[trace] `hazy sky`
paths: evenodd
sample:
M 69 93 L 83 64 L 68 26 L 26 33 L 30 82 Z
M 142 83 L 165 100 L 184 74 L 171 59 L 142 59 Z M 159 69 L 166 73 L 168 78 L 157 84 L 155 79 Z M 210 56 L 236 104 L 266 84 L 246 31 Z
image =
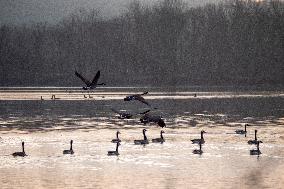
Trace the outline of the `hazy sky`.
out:
M 0 0 L 0 24 L 10 23 L 17 24 L 28 24 L 38 22 L 45 22 L 55 23 L 59 21 L 64 17 L 81 8 L 88 9 L 96 9 L 100 10 L 103 16 L 113 16 L 117 15 L 122 12 L 126 8 L 128 3 L 133 0 Z M 201 4 L 209 2 L 215 2 L 219 0 L 186 0 L 191 6 L 195 6 Z M 159 0 L 139 0 L 143 3 L 151 3 L 156 2 Z

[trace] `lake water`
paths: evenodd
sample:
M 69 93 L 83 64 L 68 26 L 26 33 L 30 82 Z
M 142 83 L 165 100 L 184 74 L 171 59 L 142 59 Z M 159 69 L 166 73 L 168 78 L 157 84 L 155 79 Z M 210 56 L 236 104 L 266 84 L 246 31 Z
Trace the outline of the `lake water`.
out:
M 0 188 L 284 188 L 284 91 L 243 90 L 217 89 L 204 90 L 199 88 L 195 89 L 129 88 L 101 88 L 89 93 L 72 88 L 2 88 L 0 94 Z M 167 126 L 163 129 L 166 142 L 162 144 L 151 143 L 145 146 L 134 145 L 133 140 L 143 138 L 142 129 L 147 128 L 146 136 L 150 139 L 159 137 L 160 129 L 156 124 L 143 124 L 139 121 L 140 115 L 135 116 L 131 119 L 125 120 L 118 119 L 116 114 L 110 108 L 135 113 L 149 110 L 148 106 L 137 101 L 124 102 L 123 98 L 129 94 L 141 93 L 147 90 L 150 94 L 143 96 L 154 108 L 149 114 L 162 116 Z M 258 129 L 258 138 L 264 142 L 259 146 L 262 154 L 258 156 L 251 156 L 248 151 L 255 146 L 248 145 L 247 141 L 254 138 L 254 129 Z M 122 141 L 119 150 L 120 156 L 116 157 L 107 156 L 107 150 L 115 150 L 115 144 L 110 142 L 118 129 L 121 133 L 120 137 Z M 191 139 L 200 138 L 200 130 L 205 130 L 205 142 L 202 155 L 193 154 L 192 150 L 199 148 L 196 144 L 191 144 Z M 24 158 L 19 157 L 15 158 L 9 155 L 16 151 L 21 151 L 21 141 L 25 141 L 25 150 L 28 156 Z M 245 123 L 249 124 L 247 136 L 234 134 L 235 129 L 242 129 Z M 69 148 L 69 143 L 72 138 L 75 155 L 63 155 L 62 151 Z M 56 96 L 57 100 L 51 100 L 52 95 Z

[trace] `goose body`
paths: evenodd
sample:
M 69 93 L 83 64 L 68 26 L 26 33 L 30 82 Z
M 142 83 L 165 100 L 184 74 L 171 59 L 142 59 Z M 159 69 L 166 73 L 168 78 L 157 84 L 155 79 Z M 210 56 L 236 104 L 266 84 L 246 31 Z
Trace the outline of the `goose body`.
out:
M 203 135 L 205 132 L 206 134 L 206 132 L 202 130 L 201 133 L 201 138 L 199 139 L 195 139 L 191 140 L 192 142 L 192 144 L 204 144 L 205 142 Z
M 122 141 L 120 140 L 118 134 L 119 136 L 120 132 L 118 130 L 116 134 L 116 139 L 111 139 L 113 140 L 110 142 L 114 143 L 118 143 Z
M 69 150 L 65 150 L 64 149 L 63 154 L 74 154 L 73 147 L 72 149 L 73 140 L 71 140 L 70 143 L 70 149 Z
M 79 73 L 76 71 L 75 70 L 75 75 L 83 81 L 83 82 L 87 85 L 81 88 L 84 90 L 89 90 L 94 89 L 99 85 L 105 85 L 105 83 L 98 83 L 98 81 L 100 77 L 100 71 L 98 71 L 92 81 L 90 81 L 88 80 Z
M 118 151 L 118 147 L 120 144 L 118 141 L 116 144 L 116 150 L 114 151 L 108 151 L 108 154 L 106 155 L 111 156 L 116 156 L 120 155 Z
M 257 147 L 257 149 L 254 149 L 250 150 L 250 155 L 260 155 L 261 153 L 261 151 L 259 149 L 259 143 L 262 143 L 262 141 L 257 141 L 257 145 L 256 143 Z
M 143 128 L 143 133 L 144 139 L 142 140 L 134 140 L 134 144 L 137 145 L 142 145 L 149 144 L 149 142 L 147 138 L 145 132 L 148 130 L 144 129 Z
M 113 108 L 111 108 L 112 111 L 118 114 L 118 119 L 131 119 L 134 115 L 141 114 L 145 114 L 149 112 L 151 110 L 143 111 L 145 112 L 130 114 L 132 113 L 122 112 L 117 110 Z
M 250 126 L 247 124 L 245 124 L 245 130 L 239 129 L 235 130 L 235 133 L 238 134 L 246 134 L 247 133 L 247 129 L 246 131 L 247 126 Z
M 166 127 L 166 125 L 164 121 L 161 117 L 162 116 L 154 116 L 147 113 L 145 114 L 140 118 L 140 122 L 146 124 L 146 123 L 150 123 L 152 122 L 157 124 L 161 127 L 164 128 L 162 127 Z
M 149 93 L 147 92 L 145 92 L 141 94 L 136 94 L 128 96 L 125 97 L 124 100 L 125 101 L 137 100 L 149 106 L 151 105 L 142 97 L 144 95 Z
M 163 136 L 164 131 L 162 130 L 160 133 L 160 138 L 158 138 L 152 139 L 152 142 L 155 143 L 161 143 L 165 142 L 165 140 Z
M 252 145 L 253 144 L 257 144 L 258 143 L 257 136 L 257 130 L 255 130 L 255 139 L 254 140 L 250 140 L 249 139 L 248 144 Z
M 195 149 L 191 152 L 194 154 L 200 154 L 200 156 L 203 152 L 202 149 L 202 145 L 203 144 L 199 143 L 199 149 Z
M 14 152 L 12 155 L 12 156 L 17 157 L 17 156 L 22 157 L 23 157 L 27 156 L 24 149 L 24 142 L 22 142 L 22 152 Z

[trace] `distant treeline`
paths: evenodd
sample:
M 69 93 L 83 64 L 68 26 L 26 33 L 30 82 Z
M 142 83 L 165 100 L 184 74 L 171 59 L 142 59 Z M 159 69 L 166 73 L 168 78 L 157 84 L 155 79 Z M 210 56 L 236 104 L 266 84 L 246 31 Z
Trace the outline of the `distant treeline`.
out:
M 283 84 L 284 78 L 284 1 L 242 1 L 238 0 L 219 4 L 209 4 L 202 7 L 188 8 L 184 2 L 177 0 L 165 0 L 152 6 L 141 5 L 137 0 L 130 4 L 127 11 L 117 18 L 105 19 L 100 16 L 97 11 L 79 11 L 55 25 L 50 25 L 42 23 L 29 26 L 22 26 L 2 25 L 0 29 L 0 86 L 81 86 L 81 82 L 74 74 L 75 69 L 87 77 L 91 79 L 100 68 L 101 72 L 101 81 L 106 83 L 110 86 L 178 86 L 197 85 L 276 85 Z

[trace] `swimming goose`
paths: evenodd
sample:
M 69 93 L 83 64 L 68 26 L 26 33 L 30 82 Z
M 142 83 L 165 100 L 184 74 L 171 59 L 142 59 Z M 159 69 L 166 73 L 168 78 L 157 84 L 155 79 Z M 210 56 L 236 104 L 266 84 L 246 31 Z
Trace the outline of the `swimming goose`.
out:
M 148 123 L 152 122 L 157 123 L 160 127 L 164 128 L 162 127 L 166 127 L 166 125 L 164 121 L 161 117 L 162 116 L 154 116 L 147 113 L 140 118 L 140 122 L 145 124 Z
M 118 136 L 120 133 L 119 131 L 116 132 L 116 136 L 117 138 L 116 139 L 112 139 L 112 141 L 110 142 L 115 143 L 121 142 L 121 141 Z
M 199 149 L 194 149 L 192 153 L 195 154 L 200 154 L 200 156 L 203 152 L 202 149 L 202 145 L 199 141 Z
M 98 71 L 92 81 L 93 82 L 91 82 L 85 78 L 80 74 L 76 71 L 75 70 L 75 75 L 83 81 L 86 85 L 86 87 L 82 87 L 83 90 L 89 90 L 94 89 L 98 86 L 96 85 L 105 85 L 105 83 L 97 83 L 99 79 L 100 75 L 100 71 Z
M 111 156 L 116 156 L 120 155 L 118 151 L 118 147 L 120 144 L 118 141 L 116 145 L 116 150 L 114 151 L 108 151 L 108 154 L 106 155 Z
M 22 142 L 22 152 L 14 152 L 12 155 L 15 157 L 19 156 L 22 157 L 27 156 L 24 150 L 24 142 Z
M 133 114 L 125 112 L 121 112 L 113 108 L 111 108 L 111 110 L 119 115 L 118 118 L 119 119 L 129 119 L 133 117 L 135 115 L 141 114 L 145 114 L 149 112 L 151 110 L 144 111 L 146 112 L 137 113 Z
M 134 140 L 134 144 L 137 145 L 142 145 L 149 144 L 149 142 L 147 138 L 145 132 L 148 130 L 144 129 L 143 128 L 143 133 L 144 139 L 142 140 Z
M 257 139 L 257 130 L 255 130 L 255 139 L 254 140 L 250 140 L 249 139 L 248 144 L 252 145 L 253 144 L 257 144 L 258 140 Z
M 70 149 L 69 150 L 65 150 L 64 149 L 63 154 L 74 154 L 74 152 L 72 148 L 73 140 L 71 140 L 70 143 Z
M 262 141 L 258 141 L 256 142 L 257 148 L 258 149 L 254 149 L 250 150 L 250 155 L 260 155 L 261 153 L 261 151 L 259 149 L 259 143 L 264 143 Z
M 124 100 L 125 101 L 137 100 L 149 106 L 151 105 L 141 96 L 149 93 L 147 91 L 141 94 L 136 94 L 128 96 L 125 97 Z
M 238 134 L 246 134 L 247 133 L 247 129 L 246 131 L 247 126 L 249 126 L 249 124 L 245 124 L 245 130 L 239 129 L 235 130 L 235 133 Z
M 200 144 L 198 143 L 204 144 L 205 142 L 204 137 L 203 139 L 203 134 L 206 133 L 203 129 L 201 132 L 201 138 L 199 139 L 195 139 L 191 140 L 192 142 L 192 144 Z
M 161 143 L 165 142 L 165 138 L 164 140 L 163 135 L 164 131 L 162 129 L 160 133 L 160 138 L 158 138 L 152 139 L 152 142 L 155 143 Z

